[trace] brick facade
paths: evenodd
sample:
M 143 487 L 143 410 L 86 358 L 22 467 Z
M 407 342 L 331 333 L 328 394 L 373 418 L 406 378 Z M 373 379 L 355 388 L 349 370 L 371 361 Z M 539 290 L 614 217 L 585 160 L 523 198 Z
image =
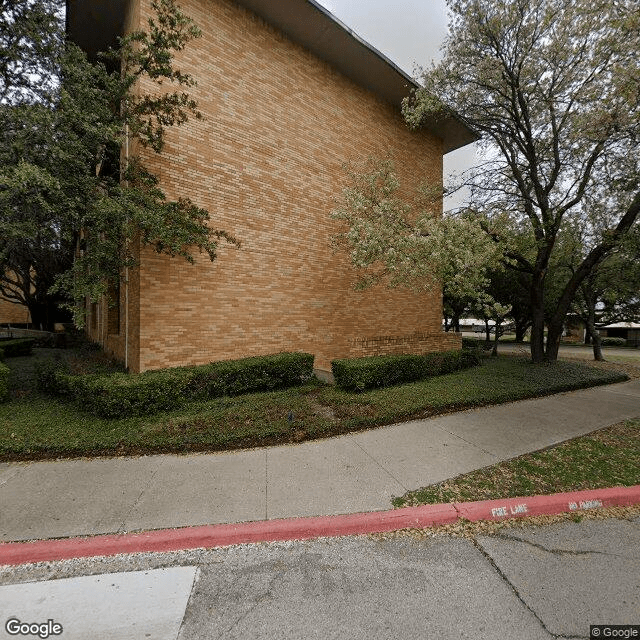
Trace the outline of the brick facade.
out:
M 441 333 L 441 295 L 422 295 L 379 287 L 362 292 L 353 291 L 354 274 L 345 255 L 332 253 L 329 240 L 336 229 L 330 215 L 345 184 L 344 162 L 364 160 L 367 156 L 392 157 L 402 184 L 409 188 L 426 180 L 442 183 L 442 141 L 428 132 L 409 132 L 398 109 L 362 88 L 258 17 L 229 0 L 182 0 L 181 5 L 203 31 L 203 37 L 190 44 L 177 60 L 177 66 L 194 75 L 200 84 L 191 92 L 204 116 L 170 132 L 163 155 L 146 154 L 147 165 L 158 175 L 169 198 L 187 196 L 210 212 L 213 226 L 231 232 L 243 243 L 240 249 L 223 244 L 214 263 L 199 255 L 194 265 L 140 248 L 140 268 L 129 274 L 128 286 L 120 286 L 120 333 L 107 336 L 109 321 L 103 310 L 96 309 L 96 324 L 87 323 L 89 333 L 124 361 L 126 341 L 129 369 L 138 371 L 290 350 L 314 352 L 316 368 L 327 370 L 333 358 L 376 353 L 433 351 L 460 347 L 460 338 Z M 128 27 L 144 26 L 150 0 L 131 0 Z
M 412 353 L 416 354 L 457 349 L 461 349 L 461 334 L 452 332 L 446 333 L 440 332 L 432 333 L 417 333 L 412 335 L 394 336 L 381 336 L 369 338 L 355 338 L 351 340 L 350 351 L 346 357 L 361 357 L 377 355 L 392 355 Z
M 30 321 L 30 316 L 28 308 L 26 306 L 8 301 L 9 300 L 0 299 L 0 324 L 28 324 Z

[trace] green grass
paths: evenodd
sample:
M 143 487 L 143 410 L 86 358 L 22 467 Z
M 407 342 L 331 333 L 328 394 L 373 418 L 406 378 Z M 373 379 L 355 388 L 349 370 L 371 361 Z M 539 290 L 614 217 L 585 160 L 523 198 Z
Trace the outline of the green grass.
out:
M 471 501 L 535 495 L 618 486 L 632 486 L 640 483 L 640 420 L 636 419 L 597 431 L 546 450 L 528 454 L 433 485 L 410 492 L 392 501 L 394 507 L 413 506 L 427 504 Z
M 127 419 L 102 419 L 89 415 L 73 404 L 39 394 L 29 383 L 33 361 L 27 358 L 15 358 L 7 361 L 14 374 L 11 381 L 13 400 L 0 406 L 0 460 L 91 455 L 114 455 L 170 451 L 220 450 L 294 442 L 342 433 L 412 418 L 423 417 L 470 407 L 497 403 L 623 380 L 625 376 L 616 372 L 599 370 L 577 362 L 560 362 L 535 366 L 522 358 L 506 357 L 484 360 L 482 365 L 468 370 L 409 384 L 361 393 L 348 393 L 316 381 L 294 389 L 192 402 L 175 411 Z

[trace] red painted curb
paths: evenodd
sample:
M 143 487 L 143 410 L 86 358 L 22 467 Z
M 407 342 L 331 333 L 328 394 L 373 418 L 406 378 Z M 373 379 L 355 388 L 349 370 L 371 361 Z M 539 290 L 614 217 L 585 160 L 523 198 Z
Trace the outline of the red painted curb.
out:
M 333 516 L 260 521 L 247 523 L 212 525 L 150 531 L 141 533 L 118 535 L 104 535 L 89 537 L 0 544 L 0 564 L 11 565 L 85 557 L 115 555 L 128 553 L 173 551 L 200 548 L 211 548 L 244 543 L 296 540 L 389 531 L 406 528 L 420 528 L 456 522 L 458 516 L 453 504 L 437 504 L 386 511 Z
M 470 521 L 487 520 L 499 521 L 508 518 L 541 515 L 550 515 L 565 512 L 576 511 L 613 506 L 627 506 L 640 503 L 640 485 L 630 487 L 618 487 L 547 495 L 455 504 L 460 517 Z
M 451 523 L 461 518 L 472 521 L 483 520 L 499 520 L 511 517 L 550 514 L 612 506 L 626 506 L 640 503 L 640 485 L 632 487 L 620 487 L 549 495 L 466 503 L 426 505 L 387 511 L 331 516 L 260 521 L 247 523 L 212 525 L 158 530 L 131 534 L 109 535 L 18 543 L 0 543 L 0 565 L 12 565 L 86 557 L 107 556 L 131 553 L 176 551 L 200 548 L 211 548 L 244 543 L 297 540 L 390 531 L 407 528 L 422 528 Z

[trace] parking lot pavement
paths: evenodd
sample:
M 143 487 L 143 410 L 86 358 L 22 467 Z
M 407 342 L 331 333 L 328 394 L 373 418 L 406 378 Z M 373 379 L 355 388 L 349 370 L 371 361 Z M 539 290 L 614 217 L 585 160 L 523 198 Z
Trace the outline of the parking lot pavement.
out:
M 473 538 L 403 534 L 320 539 L 315 541 L 243 545 L 219 549 L 155 554 L 141 554 L 0 568 L 0 608 L 3 626 L 11 616 L 27 622 L 54 622 L 64 626 L 63 638 L 146 638 L 166 640 L 306 638 L 420 638 L 492 640 L 499 638 L 534 640 L 558 637 L 589 638 L 589 624 L 640 624 L 640 518 L 567 521 L 542 527 L 527 525 Z

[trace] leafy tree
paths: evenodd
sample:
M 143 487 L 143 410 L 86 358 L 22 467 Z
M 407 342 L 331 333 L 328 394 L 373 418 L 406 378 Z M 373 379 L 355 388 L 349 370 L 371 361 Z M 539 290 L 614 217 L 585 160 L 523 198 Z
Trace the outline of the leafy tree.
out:
M 591 339 L 595 360 L 603 360 L 601 341 L 598 329 L 617 322 L 636 322 L 640 316 L 640 228 L 637 224 L 622 246 L 600 263 L 582 282 L 572 305 L 573 312 L 584 322 L 587 333 Z
M 190 117 L 201 117 L 187 91 L 196 80 L 174 68 L 174 55 L 200 34 L 197 28 L 172 0 L 156 0 L 151 4 L 155 12 L 144 31 L 131 32 L 103 61 L 91 62 L 76 46 L 64 40 L 62 1 L 13 0 L 1 14 L 0 37 L 21 25 L 22 37 L 1 42 L 8 55 L 3 62 L 0 111 L 0 290 L 0 296 L 27 304 L 35 324 L 51 325 L 52 309 L 63 297 L 76 314 L 76 323 L 82 325 L 84 299 L 99 300 L 107 291 L 109 282 L 118 281 L 126 267 L 135 267 L 138 242 L 153 247 L 156 251 L 193 261 L 194 250 L 206 252 L 213 261 L 220 239 L 236 242 L 228 233 L 210 228 L 208 212 L 185 198 L 168 202 L 156 178 L 135 154 L 121 153 L 121 149 L 149 148 L 150 152 L 161 153 L 167 126 L 180 125 Z M 143 94 L 138 87 L 143 77 L 155 87 Z M 39 75 L 53 79 L 40 83 Z
M 523 342 L 525 335 L 531 324 L 531 312 L 528 292 L 529 284 L 527 275 L 508 268 L 492 271 L 489 275 L 489 282 L 488 293 L 493 299 L 504 305 L 509 305 L 510 309 L 509 316 L 513 321 L 515 329 L 515 342 Z
M 576 292 L 590 273 L 619 245 L 634 223 L 640 210 L 640 169 L 636 152 L 640 122 L 640 13 L 635 0 L 448 0 L 452 19 L 442 61 L 423 74 L 424 85 L 404 105 L 405 118 L 414 128 L 453 109 L 482 136 L 486 159 L 470 178 L 475 206 L 488 217 L 508 215 L 528 230 L 532 241 L 526 251 L 512 246 L 506 253 L 514 268 L 528 277 L 532 325 L 531 353 L 533 361 L 556 360 L 564 321 Z M 548 337 L 545 351 L 544 334 L 548 273 L 563 223 L 570 221 L 577 225 L 585 216 L 587 202 L 600 202 L 606 212 L 585 254 L 564 285 L 547 320 Z M 500 228 L 495 224 L 486 227 L 494 239 L 504 241 Z
M 470 310 L 473 300 L 467 297 L 460 297 L 449 291 L 444 282 L 443 293 L 443 305 L 444 327 L 445 332 L 452 331 L 460 332 L 460 320 Z
M 1 7 L 0 24 L 0 104 L 27 102 L 42 95 L 53 88 L 57 69 L 56 60 L 61 48 L 64 33 L 61 21 L 62 3 L 58 0 L 3 0 Z
M 419 291 L 444 291 L 449 302 L 466 308 L 472 306 L 491 307 L 491 313 L 505 317 L 504 305 L 499 305 L 485 292 L 488 285 L 488 269 L 501 269 L 504 247 L 484 233 L 476 220 L 470 217 L 442 218 L 439 214 L 442 198 L 442 189 L 426 185 L 421 185 L 409 203 L 397 195 L 400 186 L 391 161 L 371 158 L 363 164 L 349 167 L 350 185 L 344 192 L 342 200 L 332 214 L 333 218 L 341 222 L 344 228 L 334 236 L 335 247 L 346 252 L 357 272 L 356 287 L 362 289 L 381 282 L 390 287 L 404 287 Z

